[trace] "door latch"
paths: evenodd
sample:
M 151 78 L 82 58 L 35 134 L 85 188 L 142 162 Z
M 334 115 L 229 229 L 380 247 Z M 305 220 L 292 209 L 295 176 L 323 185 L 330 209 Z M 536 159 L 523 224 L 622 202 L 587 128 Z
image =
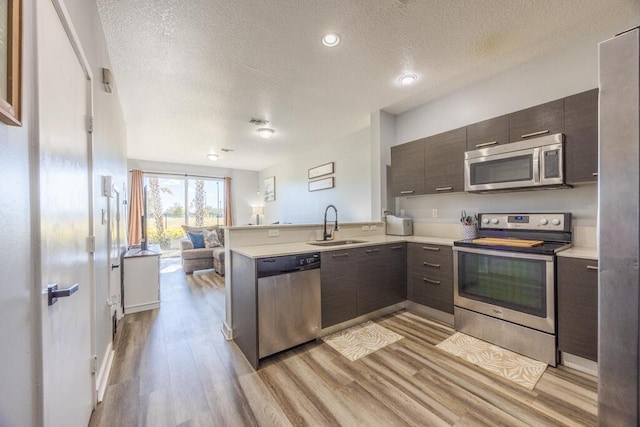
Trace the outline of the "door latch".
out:
M 76 283 L 70 287 L 65 289 L 59 289 L 57 284 L 49 284 L 47 288 L 48 292 L 48 306 L 55 304 L 60 297 L 68 297 L 75 293 L 79 288 L 79 284 Z

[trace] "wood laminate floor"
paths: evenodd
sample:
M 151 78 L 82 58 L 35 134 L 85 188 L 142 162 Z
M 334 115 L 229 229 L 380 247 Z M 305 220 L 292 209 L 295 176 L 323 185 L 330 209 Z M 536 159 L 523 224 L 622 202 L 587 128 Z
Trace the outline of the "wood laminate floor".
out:
M 471 364 L 439 351 L 434 346 L 455 332 L 450 328 L 403 311 L 375 320 L 406 338 L 353 363 L 319 340 L 268 359 L 259 371 L 254 371 L 234 343 L 226 341 L 221 332 L 225 303 L 223 279 L 211 272 L 185 276 L 181 269 L 161 275 L 162 301 L 160 309 L 128 315 L 121 321 L 116 341 L 116 355 L 105 398 L 92 416 L 90 426 L 321 426 L 390 426 L 403 425 L 426 426 L 518 426 L 597 425 L 597 384 L 593 377 L 562 367 L 548 369 L 532 392 L 485 372 Z

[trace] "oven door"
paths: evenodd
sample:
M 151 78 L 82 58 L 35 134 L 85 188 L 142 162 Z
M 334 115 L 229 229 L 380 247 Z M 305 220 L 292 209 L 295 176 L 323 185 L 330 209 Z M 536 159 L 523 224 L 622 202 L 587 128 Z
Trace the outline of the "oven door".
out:
M 540 186 L 539 147 L 517 151 L 466 159 L 464 165 L 465 191 L 469 192 L 478 191 L 490 191 L 504 189 Z
M 462 247 L 454 247 L 455 254 L 454 259 L 454 305 L 490 316 L 549 333 L 555 334 L 555 256 L 505 251 L 500 251 Z

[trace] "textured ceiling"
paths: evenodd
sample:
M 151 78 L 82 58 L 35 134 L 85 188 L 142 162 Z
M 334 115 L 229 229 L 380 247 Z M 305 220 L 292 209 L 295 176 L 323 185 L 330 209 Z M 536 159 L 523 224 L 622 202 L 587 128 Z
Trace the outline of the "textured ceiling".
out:
M 109 49 L 113 70 L 123 106 L 128 136 L 128 158 L 255 170 L 259 170 L 285 160 L 288 156 L 315 146 L 332 143 L 369 125 L 369 113 L 382 109 L 396 115 L 458 88 L 571 43 L 599 31 L 621 31 L 620 24 L 640 14 L 639 0 L 258 0 L 97 0 Z M 276 132 L 270 141 L 259 138 L 250 118 L 267 119 Z M 328 49 L 320 43 L 321 35 L 335 31 L 342 37 L 339 47 Z M 398 87 L 397 78 L 405 71 L 419 75 L 418 83 L 410 87 Z M 222 157 L 214 164 L 207 159 L 206 153 L 218 153 Z M 220 148 L 229 148 L 235 151 L 223 154 Z

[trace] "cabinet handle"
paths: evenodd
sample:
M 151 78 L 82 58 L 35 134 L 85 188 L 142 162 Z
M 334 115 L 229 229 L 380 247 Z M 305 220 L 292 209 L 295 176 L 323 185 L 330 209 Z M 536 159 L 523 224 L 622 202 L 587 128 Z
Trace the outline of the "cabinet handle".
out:
M 423 262 L 423 265 L 436 268 L 440 268 L 440 264 L 429 263 L 427 262 Z
M 441 281 L 434 280 L 426 278 L 423 278 L 423 281 L 436 285 L 440 285 Z
M 592 172 L 592 176 L 599 176 L 599 173 L 598 172 L 594 172 L 593 174 Z
M 401 196 L 402 195 L 407 195 L 412 194 L 416 191 L 412 190 L 408 190 L 404 191 L 400 191 Z
M 343 253 L 339 254 L 332 254 L 333 259 L 334 258 L 343 257 L 347 257 L 350 255 L 347 253 Z
M 379 252 L 379 249 L 377 248 L 373 249 L 366 250 L 366 254 L 367 253 Z
M 448 187 L 439 187 L 434 190 L 436 191 L 449 191 L 453 189 L 454 188 L 450 186 Z
M 424 250 L 435 251 L 440 251 L 440 248 L 436 247 L 432 247 L 424 246 L 423 247 Z
M 547 130 L 544 130 L 527 134 L 521 135 L 521 137 L 522 139 L 545 134 L 550 132 L 549 131 L 548 128 Z
M 395 250 L 404 248 L 401 246 L 394 246 L 389 248 L 391 249 L 389 250 Z
M 488 142 L 474 145 L 478 148 L 489 146 L 495 145 L 498 144 L 498 141 L 490 141 L 492 142 Z
M 598 271 L 598 266 L 594 266 L 588 265 L 585 267 L 589 270 L 593 270 Z

